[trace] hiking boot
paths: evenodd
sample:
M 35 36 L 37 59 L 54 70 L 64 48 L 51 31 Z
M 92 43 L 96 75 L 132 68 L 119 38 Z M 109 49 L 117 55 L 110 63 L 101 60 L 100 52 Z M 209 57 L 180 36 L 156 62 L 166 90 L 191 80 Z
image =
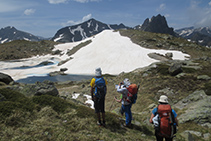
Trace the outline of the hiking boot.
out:
M 105 121 L 103 121 L 102 126 L 105 127 L 106 126 Z
M 132 124 L 126 124 L 128 125 L 124 124 L 123 125 L 123 126 L 128 128 L 132 128 Z
M 97 124 L 99 127 L 103 125 L 102 123 L 98 121 Z

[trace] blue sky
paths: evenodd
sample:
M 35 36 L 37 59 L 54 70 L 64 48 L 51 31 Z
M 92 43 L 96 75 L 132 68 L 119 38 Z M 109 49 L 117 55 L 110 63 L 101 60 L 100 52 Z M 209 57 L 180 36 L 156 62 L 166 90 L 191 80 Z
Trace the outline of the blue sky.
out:
M 91 18 L 95 18 L 95 19 L 104 23 L 111 24 L 118 24 L 122 23 L 127 26 L 133 27 L 142 24 L 146 18 L 150 18 L 159 14 L 165 16 L 169 26 L 175 29 L 192 26 L 211 26 L 211 0 L 0 0 L 0 28 L 3 28 L 7 26 L 13 26 L 20 30 L 31 33 L 31 34 L 46 37 L 53 37 L 57 31 L 63 27 L 76 24 L 81 23 Z

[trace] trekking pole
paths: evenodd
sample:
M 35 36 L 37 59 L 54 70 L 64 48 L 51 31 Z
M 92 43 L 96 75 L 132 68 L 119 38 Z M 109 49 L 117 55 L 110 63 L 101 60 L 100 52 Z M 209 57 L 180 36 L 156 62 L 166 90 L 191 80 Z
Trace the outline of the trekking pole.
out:
M 109 113 L 110 111 L 113 106 L 115 99 L 114 99 L 111 106 L 110 105 Z

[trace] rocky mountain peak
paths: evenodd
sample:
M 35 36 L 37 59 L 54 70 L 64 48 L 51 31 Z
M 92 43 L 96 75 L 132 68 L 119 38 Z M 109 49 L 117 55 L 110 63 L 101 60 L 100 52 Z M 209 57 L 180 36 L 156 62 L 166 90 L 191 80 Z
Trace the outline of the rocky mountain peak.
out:
M 92 18 L 93 19 L 91 19 L 80 24 L 65 27 L 57 31 L 57 32 L 52 39 L 54 41 L 59 42 L 63 42 L 63 43 L 67 42 L 71 42 L 80 41 L 97 34 L 103 31 L 104 30 L 108 29 L 109 30 L 114 30 L 128 28 L 123 24 L 118 24 L 120 25 L 115 24 L 111 25 L 112 24 L 106 24 L 96 20 Z
M 144 31 L 158 33 L 162 33 L 169 34 L 175 36 L 176 34 L 174 32 L 173 28 L 169 28 L 169 26 L 168 25 L 165 17 L 160 15 L 159 13 L 157 16 L 153 16 L 151 19 L 147 18 L 142 25 L 142 26 L 135 27 L 138 29 Z
M 24 40 L 33 41 L 37 41 L 41 40 L 40 38 L 29 33 L 24 32 L 16 29 L 16 28 L 12 26 L 8 26 L 4 28 L 1 28 L 0 31 L 0 43 L 4 43 L 9 42 L 15 40 Z

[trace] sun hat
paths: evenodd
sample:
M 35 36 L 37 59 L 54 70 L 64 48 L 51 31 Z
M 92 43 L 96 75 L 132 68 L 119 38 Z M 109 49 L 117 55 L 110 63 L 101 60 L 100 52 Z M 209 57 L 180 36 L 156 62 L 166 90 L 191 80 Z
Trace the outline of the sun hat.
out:
M 95 75 L 98 77 L 100 77 L 102 74 L 101 68 L 96 68 L 95 71 Z
M 127 78 L 125 78 L 123 82 L 126 87 L 128 87 L 130 84 L 130 80 Z
M 168 97 L 164 95 L 161 95 L 159 100 L 158 101 L 162 103 L 168 103 Z

